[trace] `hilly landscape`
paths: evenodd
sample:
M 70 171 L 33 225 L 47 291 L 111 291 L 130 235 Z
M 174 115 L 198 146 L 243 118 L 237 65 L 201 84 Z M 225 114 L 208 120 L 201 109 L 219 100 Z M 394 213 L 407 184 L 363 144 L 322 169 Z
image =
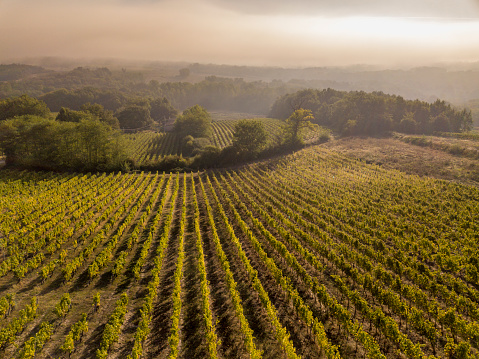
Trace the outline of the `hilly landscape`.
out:
M 275 84 L 211 77 L 197 83 L 171 82 L 123 87 L 127 71 L 113 72 L 106 68 L 43 72 L 38 68 L 15 65 L 6 68 L 31 81 L 62 83 L 85 77 L 86 86 L 51 91 L 33 98 L 33 93 L 1 99 L 0 141 L 6 164 L 0 171 L 0 275 L 1 355 L 6 358 L 353 358 L 473 358 L 479 356 L 478 263 L 479 140 L 471 112 L 438 99 L 431 103 L 378 92 L 302 89 L 288 93 L 278 92 Z M 277 96 L 267 114 L 254 107 L 262 91 Z M 177 104 L 201 103 L 180 111 Z M 257 112 L 248 111 L 249 102 Z M 212 93 L 221 94 L 221 102 Z
M 479 62 L 479 0 L 368 0 L 364 1 L 300 0 L 83 0 L 0 0 L 0 359 L 479 359 Z
M 182 173 L 131 173 L 62 174 L 8 170 L 1 170 L 2 246 L 1 278 L 4 325 L 0 336 L 5 357 L 27 357 L 33 351 L 36 357 L 156 358 L 175 355 L 181 357 L 398 357 L 447 357 L 455 353 L 473 358 L 478 346 L 476 253 L 478 187 L 440 179 L 444 172 L 420 176 L 391 168 L 390 159 L 382 165 L 343 154 L 346 140 L 306 148 L 289 155 L 231 169 Z M 371 141 L 356 139 L 352 144 L 363 149 L 375 149 Z M 415 161 L 426 161 L 434 149 L 415 156 Z M 395 149 L 404 155 L 408 145 L 398 142 Z M 444 160 L 455 161 L 453 155 L 443 154 Z M 376 149 L 376 156 L 391 156 Z M 468 183 L 478 179 L 466 176 Z

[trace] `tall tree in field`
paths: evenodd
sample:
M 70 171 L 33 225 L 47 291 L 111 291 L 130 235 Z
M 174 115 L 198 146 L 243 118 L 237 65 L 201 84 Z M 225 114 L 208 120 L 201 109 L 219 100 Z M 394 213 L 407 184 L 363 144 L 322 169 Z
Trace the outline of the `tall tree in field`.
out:
M 301 108 L 294 111 L 294 112 L 286 121 L 284 137 L 285 144 L 293 147 L 301 145 L 303 143 L 303 139 L 301 134 L 301 130 L 305 128 L 315 129 L 318 126 L 310 122 L 315 119 L 313 118 L 312 111 Z
M 241 120 L 235 124 L 234 128 L 233 141 L 233 145 L 240 153 L 251 154 L 257 154 L 266 144 L 267 138 L 267 134 L 263 124 L 259 121 L 255 120 Z
M 181 138 L 190 135 L 194 137 L 208 137 L 210 133 L 211 129 L 211 122 L 212 122 L 210 114 L 202 106 L 196 105 L 183 111 L 182 115 L 178 116 L 175 122 L 175 131 L 178 132 Z

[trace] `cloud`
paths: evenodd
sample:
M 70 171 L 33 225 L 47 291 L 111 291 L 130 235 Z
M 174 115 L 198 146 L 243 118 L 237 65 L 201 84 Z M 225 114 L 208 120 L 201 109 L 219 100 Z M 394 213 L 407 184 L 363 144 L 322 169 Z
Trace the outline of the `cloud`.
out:
M 479 2 L 476 0 L 458 0 L 454 1 L 446 0 L 364 0 L 343 0 L 339 1 L 335 0 L 244 0 L 240 1 L 234 0 L 207 0 L 216 5 L 230 10 L 248 14 L 289 14 L 319 16 L 386 16 L 417 17 L 469 18 L 470 17 L 479 18 Z

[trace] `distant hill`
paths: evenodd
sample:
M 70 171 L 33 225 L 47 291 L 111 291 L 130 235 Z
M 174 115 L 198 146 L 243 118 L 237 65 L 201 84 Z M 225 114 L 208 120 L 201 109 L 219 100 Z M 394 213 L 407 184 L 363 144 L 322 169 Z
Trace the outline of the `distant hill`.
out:
M 377 91 L 401 96 L 409 100 L 417 99 L 431 103 L 440 99 L 459 107 L 466 106 L 472 110 L 475 123 L 479 123 L 476 104 L 479 97 L 479 64 L 442 65 L 404 69 L 387 69 L 374 66 L 324 67 L 298 68 L 265 67 L 153 62 L 124 63 L 119 60 L 114 63 L 97 62 L 74 68 L 70 63 L 33 62 L 37 66 L 18 64 L 0 65 L 0 98 L 19 96 L 25 93 L 37 97 L 60 90 L 103 93 L 114 92 L 112 96 L 129 97 L 166 97 L 179 108 L 186 108 L 197 103 L 211 110 L 225 110 L 237 112 L 255 112 L 267 114 L 276 98 L 284 94 L 307 88 L 318 89 L 330 88 L 341 91 L 361 91 L 372 92 Z M 177 75 L 180 69 L 190 70 L 188 76 L 182 77 Z M 101 101 L 96 96 L 88 101 Z M 95 89 L 82 90 L 87 87 Z
M 218 76 L 243 78 L 249 81 L 280 81 L 301 88 L 313 88 L 317 89 L 328 88 L 345 91 L 380 91 L 390 94 L 400 95 L 408 99 L 419 99 L 424 101 L 433 102 L 437 99 L 443 99 L 453 103 L 460 103 L 479 98 L 479 89 L 476 85 L 479 81 L 479 65 L 461 66 L 434 66 L 405 69 L 387 69 L 371 66 L 329 67 L 293 68 L 239 66 L 194 64 L 189 66 L 193 75 Z
M 20 64 L 7 64 L 9 65 L 0 64 L 0 81 L 13 81 L 23 79 L 32 75 L 49 72 L 50 71 L 39 66 L 35 66 Z

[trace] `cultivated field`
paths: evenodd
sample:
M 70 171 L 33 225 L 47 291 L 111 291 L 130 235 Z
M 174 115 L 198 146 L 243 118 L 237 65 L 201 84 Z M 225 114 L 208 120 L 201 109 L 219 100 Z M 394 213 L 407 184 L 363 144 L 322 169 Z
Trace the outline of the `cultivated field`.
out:
M 159 160 L 163 157 L 169 155 L 182 155 L 182 142 L 180 137 L 174 132 L 164 132 L 160 133 L 152 132 L 140 132 L 133 134 L 128 134 L 123 136 L 126 141 L 126 145 L 129 150 L 130 155 L 134 158 L 137 164 L 147 163 L 145 162 Z M 211 145 L 216 146 L 220 149 L 233 144 L 234 125 L 239 121 L 232 119 L 230 120 L 217 120 L 212 122 L 211 129 L 212 133 L 209 139 Z M 283 121 L 273 119 L 264 118 L 260 119 L 255 119 L 263 123 L 268 134 L 270 142 L 274 141 L 281 131 L 283 125 Z M 316 133 L 308 134 L 308 138 L 313 138 Z
M 174 132 L 163 132 L 159 133 L 146 131 L 133 134 L 127 134 L 123 135 L 130 155 L 136 162 L 139 165 L 152 161 L 161 160 L 162 157 L 170 155 L 182 155 L 182 139 Z M 234 119 L 227 120 L 216 120 L 212 122 L 211 129 L 211 134 L 208 139 L 211 145 L 215 146 L 221 149 L 233 144 L 234 125 L 240 120 Z M 268 118 L 254 118 L 254 120 L 262 122 L 268 135 L 268 144 L 273 144 L 278 140 L 284 125 L 284 121 Z M 306 128 L 302 130 L 302 136 L 305 143 L 310 143 L 316 141 L 320 136 L 329 134 L 329 131 L 323 128 L 312 130 Z
M 479 188 L 412 175 L 356 160 L 322 146 L 313 146 L 285 157 L 253 164 L 234 170 L 185 174 L 65 174 L 0 170 L 0 316 L 0 356 L 7 358 L 175 358 L 296 358 L 366 358 L 472 357 L 479 353 L 479 264 L 477 260 L 479 232 Z

